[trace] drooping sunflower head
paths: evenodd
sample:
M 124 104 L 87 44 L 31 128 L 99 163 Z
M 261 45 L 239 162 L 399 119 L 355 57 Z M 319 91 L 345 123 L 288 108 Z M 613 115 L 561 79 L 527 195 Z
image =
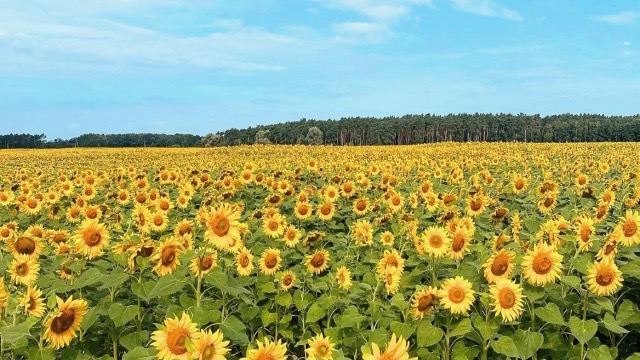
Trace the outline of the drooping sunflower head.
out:
M 460 276 L 457 277 L 446 279 L 443 283 L 439 291 L 438 295 L 440 299 L 440 305 L 449 310 L 453 314 L 467 314 L 471 307 L 474 301 L 474 296 L 475 292 L 472 288 L 472 284 L 467 280 Z
M 28 287 L 26 291 L 23 296 L 19 300 L 21 305 L 24 309 L 24 313 L 37 318 L 41 318 L 45 310 L 45 306 L 42 297 L 42 292 L 36 287 Z
M 198 256 L 191 260 L 189 267 L 192 274 L 197 277 L 205 275 L 210 272 L 213 268 L 217 266 L 218 256 L 217 251 L 208 251 L 202 256 Z
M 336 275 L 336 279 L 339 287 L 343 290 L 348 290 L 350 289 L 352 285 L 351 274 L 350 270 L 344 266 L 342 266 L 337 270 Z
M 577 246 L 579 251 L 589 250 L 593 245 L 592 236 L 595 232 L 594 221 L 590 218 L 586 216 L 582 217 L 579 217 L 576 219 L 576 223 L 574 227 L 576 234 Z
M 454 231 L 451 232 L 451 245 L 449 251 L 449 257 L 455 261 L 461 261 L 466 253 L 469 251 L 469 245 L 472 237 L 469 231 L 466 227 L 462 226 L 457 226 Z
M 150 260 L 156 264 L 153 269 L 160 276 L 170 275 L 177 267 L 180 263 L 179 257 L 183 251 L 182 243 L 174 236 L 168 236 L 155 250 L 155 252 Z
M 321 249 L 316 251 L 312 254 L 306 256 L 305 263 L 308 271 L 316 275 L 321 273 L 328 268 L 329 258 L 329 254 L 327 250 Z
M 523 291 L 521 285 L 507 279 L 498 279 L 496 283 L 490 286 L 490 292 L 493 303 L 493 312 L 501 316 L 503 322 L 515 321 L 520 317 L 524 310 Z
M 188 342 L 194 342 L 200 339 L 201 334 L 197 328 L 197 324 L 193 322 L 188 314 L 183 313 L 181 317 L 168 318 L 164 320 L 163 326 L 158 330 L 153 332 L 151 337 L 152 341 L 152 345 L 158 352 L 157 357 L 161 360 L 172 360 L 176 359 L 183 360 L 191 359 L 194 355 L 192 352 L 193 346 L 188 346 Z
M 621 272 L 613 260 L 609 260 L 609 258 L 603 258 L 603 260 L 594 262 L 591 266 L 587 275 L 589 290 L 593 293 L 599 296 L 608 296 L 617 292 L 622 286 L 623 277 Z
M 438 301 L 438 289 L 434 287 L 429 287 L 416 291 L 413 296 L 411 306 L 411 312 L 416 319 L 422 319 L 424 316 L 433 312 Z
M 79 330 L 84 317 L 87 311 L 87 302 L 82 299 L 78 299 L 74 300 L 72 296 L 65 301 L 57 296 L 57 308 L 46 320 L 44 326 L 44 331 L 43 338 L 55 349 L 59 349 L 68 345 L 77 335 L 77 331 Z

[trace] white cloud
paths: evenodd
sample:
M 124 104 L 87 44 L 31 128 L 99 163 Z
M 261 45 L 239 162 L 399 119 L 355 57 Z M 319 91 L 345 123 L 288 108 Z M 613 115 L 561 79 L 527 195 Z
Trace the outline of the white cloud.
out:
M 397 20 L 410 13 L 412 7 L 425 5 L 429 6 L 433 6 L 432 0 L 327 0 L 320 3 L 329 8 L 354 11 L 373 20 L 386 22 Z
M 640 16 L 640 11 L 635 12 L 633 11 L 625 11 L 619 13 L 613 14 L 594 16 L 591 17 L 592 20 L 612 24 L 620 25 L 624 25 L 633 24 Z
M 495 2 L 491 0 L 451 0 L 454 7 L 459 10 L 465 12 L 483 16 L 499 17 L 513 21 L 524 21 L 523 17 L 516 11 L 499 5 Z
M 393 34 L 387 25 L 381 23 L 371 22 L 344 22 L 340 23 L 334 24 L 333 28 L 337 35 L 336 35 L 335 40 L 339 42 L 349 43 L 360 42 L 382 42 Z
M 629 41 L 624 41 L 623 44 L 625 46 L 630 46 L 631 44 L 631 42 Z

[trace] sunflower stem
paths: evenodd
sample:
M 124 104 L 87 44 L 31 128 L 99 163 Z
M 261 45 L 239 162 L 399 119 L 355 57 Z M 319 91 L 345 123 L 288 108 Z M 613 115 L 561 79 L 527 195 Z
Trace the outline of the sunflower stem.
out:
M 116 360 L 118 360 L 118 338 L 113 333 L 112 336 L 113 354 L 113 359 Z
M 201 290 L 202 276 L 201 274 L 197 276 L 196 285 L 196 308 L 200 308 L 201 304 Z
M 431 259 L 432 281 L 432 285 L 434 285 L 435 286 L 437 282 L 437 273 L 436 264 L 436 260 L 434 255 L 431 255 Z
M 589 296 L 589 291 L 587 290 L 585 290 L 585 294 L 583 310 L 583 321 L 586 321 L 587 317 L 588 302 Z

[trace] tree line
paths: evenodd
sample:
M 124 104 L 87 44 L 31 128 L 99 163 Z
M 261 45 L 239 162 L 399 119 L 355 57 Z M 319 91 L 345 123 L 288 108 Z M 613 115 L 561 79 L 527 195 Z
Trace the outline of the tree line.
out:
M 233 128 L 204 136 L 185 134 L 86 134 L 66 140 L 61 139 L 47 140 L 45 135 L 18 134 L 0 135 L 0 148 L 52 148 L 75 147 L 170 147 L 227 146 L 250 144 L 304 144 L 351 145 L 394 145 L 432 143 L 445 141 L 468 142 L 518 141 L 523 142 L 565 142 L 640 141 L 640 115 L 628 116 L 608 116 L 596 114 L 564 114 L 547 116 L 520 114 L 463 114 L 438 115 L 428 114 L 382 117 L 347 117 L 336 120 L 319 120 L 307 119 L 270 125 L 263 125 L 241 129 Z
M 394 116 L 380 118 L 368 117 L 350 117 L 337 120 L 314 120 L 304 119 L 297 121 L 238 129 L 234 128 L 214 134 L 206 135 L 212 145 L 235 145 L 255 143 L 258 135 L 265 142 L 264 134 L 268 132 L 268 142 L 278 144 L 301 144 L 305 142 L 309 129 L 314 127 L 322 131 L 322 144 L 343 145 L 394 145 L 432 143 L 445 141 L 466 142 L 485 142 L 508 141 L 531 142 L 567 142 L 640 141 L 640 115 L 630 116 L 609 116 L 594 114 L 566 114 L 546 116 L 521 114 L 476 114 L 465 114 L 434 115 L 430 114 Z

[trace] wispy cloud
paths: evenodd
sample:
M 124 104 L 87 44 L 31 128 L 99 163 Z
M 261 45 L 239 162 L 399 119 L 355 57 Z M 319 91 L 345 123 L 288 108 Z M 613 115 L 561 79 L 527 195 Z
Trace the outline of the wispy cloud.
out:
M 345 22 L 332 25 L 336 35 L 335 40 L 339 42 L 349 43 L 360 42 L 382 42 L 392 35 L 390 28 L 386 25 L 382 23 L 372 22 Z
M 408 14 L 413 6 L 425 5 L 429 6 L 433 6 L 432 0 L 330 0 L 326 1 L 322 1 L 323 6 L 330 8 L 353 11 L 367 17 L 377 21 L 394 21 Z
M 640 11 L 624 11 L 614 14 L 600 15 L 591 17 L 592 20 L 611 24 L 620 25 L 627 25 L 635 23 L 637 19 L 640 19 Z
M 465 12 L 483 16 L 498 17 L 513 21 L 524 21 L 524 18 L 516 11 L 499 5 L 495 2 L 491 0 L 451 0 L 454 7 L 459 10 Z

